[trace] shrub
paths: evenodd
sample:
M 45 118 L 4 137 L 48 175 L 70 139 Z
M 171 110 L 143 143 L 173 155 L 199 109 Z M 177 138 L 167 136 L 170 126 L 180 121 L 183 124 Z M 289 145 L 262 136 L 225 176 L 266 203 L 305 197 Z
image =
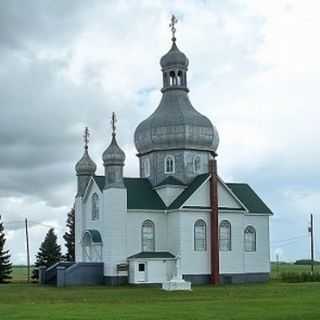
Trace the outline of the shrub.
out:
M 282 281 L 291 283 L 302 282 L 320 282 L 320 272 L 313 272 L 315 273 L 307 272 L 303 272 L 299 273 L 295 272 L 284 272 L 280 275 Z

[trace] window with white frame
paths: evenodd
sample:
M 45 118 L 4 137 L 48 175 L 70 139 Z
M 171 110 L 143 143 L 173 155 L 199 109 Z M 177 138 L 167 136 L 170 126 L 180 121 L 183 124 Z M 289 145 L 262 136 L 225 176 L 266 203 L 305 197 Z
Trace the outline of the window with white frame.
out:
M 143 170 L 144 168 L 144 177 L 149 177 L 150 175 L 150 162 L 149 158 L 145 158 L 143 164 L 144 164 L 143 168 L 144 166 Z
M 92 220 L 98 220 L 99 218 L 99 198 L 97 194 L 98 193 L 94 193 L 92 196 Z
M 206 222 L 202 220 L 200 219 L 196 221 L 194 225 L 194 250 L 197 251 L 205 251 L 207 248 L 207 239 Z
M 195 173 L 199 173 L 201 168 L 201 160 L 200 156 L 196 156 L 193 161 L 193 165 L 194 171 Z
M 220 251 L 231 251 L 231 225 L 229 221 L 225 220 L 224 220 L 220 223 L 219 232 L 219 243 Z
M 173 156 L 171 155 L 169 155 L 165 157 L 165 164 L 164 162 L 165 168 L 165 174 L 170 174 L 175 172 L 175 160 Z
M 247 226 L 244 232 L 244 250 L 247 252 L 252 252 L 256 251 L 256 233 L 255 228 L 251 226 Z
M 151 220 L 147 220 L 143 222 L 142 229 L 142 251 L 155 251 L 155 231 L 154 224 Z

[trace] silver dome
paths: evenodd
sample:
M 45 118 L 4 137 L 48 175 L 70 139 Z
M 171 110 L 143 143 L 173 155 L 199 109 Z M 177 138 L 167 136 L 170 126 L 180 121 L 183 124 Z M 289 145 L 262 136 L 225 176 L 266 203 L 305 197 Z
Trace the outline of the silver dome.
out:
M 168 68 L 172 66 L 176 66 L 178 65 L 182 66 L 186 68 L 188 67 L 189 61 L 185 54 L 179 50 L 175 42 L 176 41 L 174 41 L 170 50 L 161 58 L 160 63 L 161 67 L 164 68 Z
M 124 165 L 125 158 L 126 158 L 125 154 L 121 148 L 119 147 L 115 138 L 115 134 L 113 133 L 111 142 L 107 149 L 104 151 L 103 156 L 103 161 L 105 166 L 110 165 Z
M 205 151 L 214 152 L 217 150 L 219 142 L 218 132 L 209 119 L 195 110 L 190 101 L 186 92 L 182 90 L 177 89 L 164 92 L 160 104 L 153 114 L 139 125 L 135 132 L 135 144 L 139 154 L 144 154 L 148 152 L 156 150 L 185 149 L 201 150 Z
M 85 147 L 85 151 L 82 157 L 77 163 L 75 167 L 75 168 L 77 175 L 86 175 L 90 176 L 94 175 L 97 168 L 96 164 L 95 163 L 90 157 L 88 153 L 88 149 L 89 148 Z

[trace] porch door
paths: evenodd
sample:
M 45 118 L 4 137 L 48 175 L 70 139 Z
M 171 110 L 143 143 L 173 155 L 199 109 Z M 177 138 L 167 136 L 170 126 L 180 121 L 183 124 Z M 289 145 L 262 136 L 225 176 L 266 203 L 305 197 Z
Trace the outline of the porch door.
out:
M 145 282 L 146 280 L 146 263 L 139 262 L 137 268 L 137 276 L 136 281 L 139 282 Z

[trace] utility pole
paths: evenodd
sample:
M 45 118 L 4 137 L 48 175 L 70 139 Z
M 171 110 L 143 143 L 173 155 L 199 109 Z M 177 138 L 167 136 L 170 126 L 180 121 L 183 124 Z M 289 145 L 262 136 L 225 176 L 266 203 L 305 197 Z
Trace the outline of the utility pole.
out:
M 311 273 L 315 272 L 314 271 L 314 240 L 313 223 L 313 214 L 310 214 L 310 225 L 309 230 L 311 237 L 310 247 L 311 251 Z
M 30 282 L 30 258 L 29 243 L 28 226 L 28 222 L 26 217 L 25 219 L 25 225 L 26 237 L 26 241 L 27 257 L 27 281 Z

